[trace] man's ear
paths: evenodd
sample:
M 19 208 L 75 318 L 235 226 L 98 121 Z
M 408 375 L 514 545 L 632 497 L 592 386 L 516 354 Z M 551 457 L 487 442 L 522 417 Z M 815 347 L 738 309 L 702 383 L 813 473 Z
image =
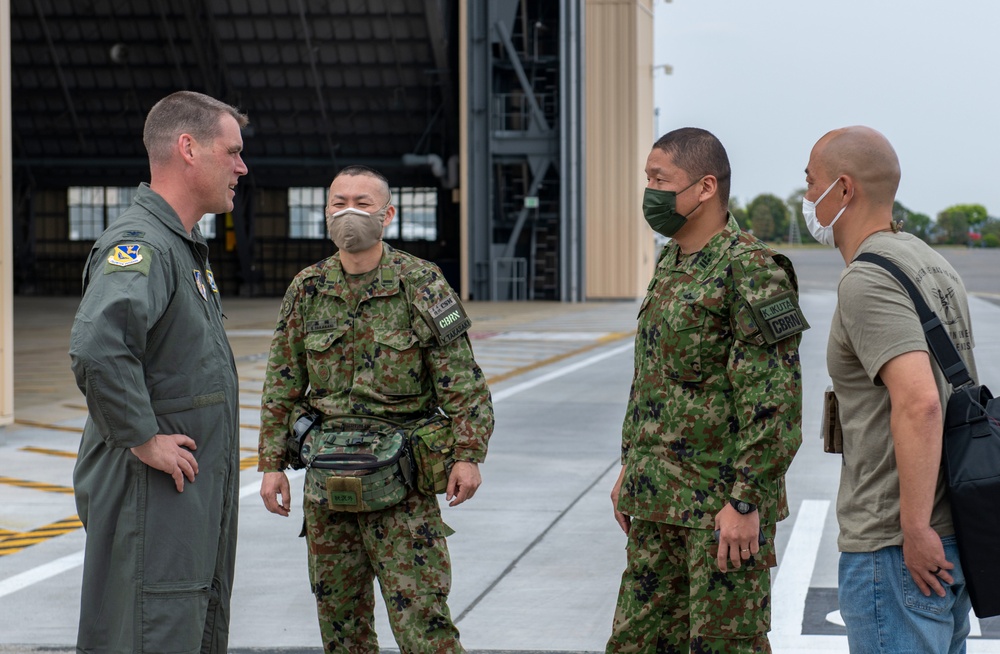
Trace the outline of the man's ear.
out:
M 710 174 L 704 176 L 700 181 L 698 187 L 699 194 L 698 198 L 699 202 L 704 202 L 716 196 L 718 191 L 718 181 L 715 176 Z
M 390 205 L 386 211 L 386 215 L 383 221 L 383 227 L 387 227 L 392 221 L 396 213 L 396 209 L 394 205 Z
M 176 146 L 185 162 L 191 164 L 194 162 L 194 149 L 196 145 L 196 142 L 190 134 L 184 133 L 178 137 Z

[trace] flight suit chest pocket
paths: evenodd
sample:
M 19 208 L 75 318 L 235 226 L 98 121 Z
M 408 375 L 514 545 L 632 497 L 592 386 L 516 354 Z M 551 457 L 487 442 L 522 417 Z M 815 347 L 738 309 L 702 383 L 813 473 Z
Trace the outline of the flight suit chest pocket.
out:
M 350 363 L 346 352 L 347 340 L 345 336 L 350 329 L 350 324 L 344 324 L 331 330 L 306 333 L 304 341 L 310 384 L 313 388 L 323 388 L 333 391 L 342 390 L 350 385 L 352 376 Z
M 419 339 L 413 329 L 374 329 L 375 350 L 373 358 L 374 376 L 378 391 L 386 395 L 413 395 L 421 393 L 421 382 L 424 373 Z
M 710 335 L 705 333 L 709 325 L 707 308 L 697 304 L 681 303 L 672 305 L 664 315 L 664 323 L 660 341 L 663 368 L 662 372 L 671 379 L 683 382 L 697 382 L 704 379 L 704 350 Z

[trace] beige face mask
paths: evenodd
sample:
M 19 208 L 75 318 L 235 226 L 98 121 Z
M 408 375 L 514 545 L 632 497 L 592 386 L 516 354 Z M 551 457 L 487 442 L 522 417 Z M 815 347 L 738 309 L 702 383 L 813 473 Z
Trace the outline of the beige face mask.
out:
M 333 241 L 339 249 L 352 253 L 362 252 L 372 247 L 381 239 L 383 228 L 383 222 L 387 206 L 371 214 L 355 208 L 347 208 L 327 216 L 327 227 Z

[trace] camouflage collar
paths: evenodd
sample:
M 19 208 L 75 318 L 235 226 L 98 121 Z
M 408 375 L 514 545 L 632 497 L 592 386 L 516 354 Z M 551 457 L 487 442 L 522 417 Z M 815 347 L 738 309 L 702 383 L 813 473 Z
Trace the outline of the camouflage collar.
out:
M 659 264 L 674 272 L 685 273 L 697 280 L 702 281 L 712 274 L 720 260 L 732 244 L 736 242 L 742 232 L 733 215 L 729 213 L 726 226 L 713 236 L 700 251 L 687 255 L 682 254 L 678 245 L 674 242 L 667 246 Z
M 362 301 L 375 297 L 382 297 L 395 295 L 400 292 L 399 281 L 401 275 L 402 261 L 395 249 L 383 242 L 383 251 L 381 260 L 376 270 L 378 271 L 366 291 Z M 339 252 L 328 259 L 330 265 L 326 271 L 320 288 L 321 292 L 347 299 L 350 296 Z

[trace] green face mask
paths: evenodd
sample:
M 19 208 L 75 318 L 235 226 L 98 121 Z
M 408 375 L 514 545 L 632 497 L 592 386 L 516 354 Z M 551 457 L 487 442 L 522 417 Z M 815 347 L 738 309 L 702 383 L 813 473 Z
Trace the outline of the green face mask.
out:
M 651 228 L 658 233 L 668 238 L 672 237 L 683 227 L 687 220 L 687 216 L 694 212 L 698 206 L 686 215 L 679 214 L 676 210 L 676 197 L 699 182 L 700 178 L 679 192 L 655 189 L 647 187 L 644 192 L 643 205 L 643 212 L 645 219 Z

